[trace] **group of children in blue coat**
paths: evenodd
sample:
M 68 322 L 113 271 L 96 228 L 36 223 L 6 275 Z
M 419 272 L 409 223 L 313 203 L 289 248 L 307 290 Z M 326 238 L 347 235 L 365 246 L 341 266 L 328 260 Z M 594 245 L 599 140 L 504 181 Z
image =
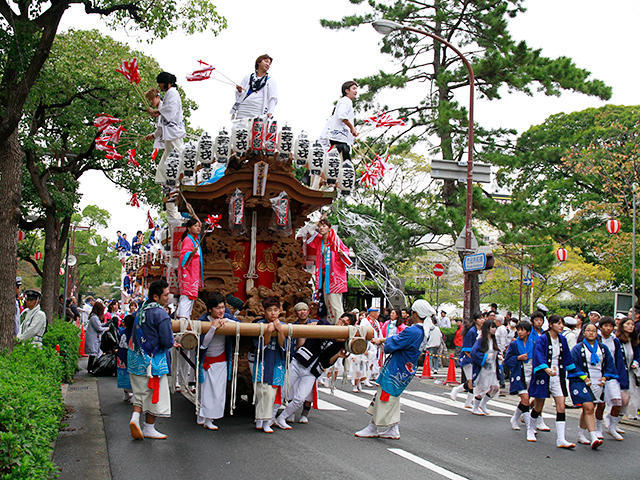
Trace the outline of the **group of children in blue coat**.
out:
M 573 404 L 581 409 L 577 443 L 589 445 L 595 450 L 603 444 L 603 429 L 605 405 L 611 408 L 604 430 L 615 440 L 622 441 L 624 432 L 619 426 L 621 412 L 628 402 L 630 382 L 637 382 L 636 373 L 640 359 L 637 334 L 632 319 L 619 321 L 617 336 L 612 334 L 616 324 L 611 317 L 602 317 L 597 325 L 585 324 L 576 345 L 571 349 L 562 333 L 564 326 L 562 317 L 552 314 L 548 319 L 548 330 L 534 329 L 529 321 L 521 321 L 516 325 L 517 337 L 509 344 L 503 364 L 510 373 L 510 394 L 520 396 L 520 401 L 510 421 L 513 430 L 520 430 L 520 421 L 525 423 L 527 441 L 536 442 L 537 431 L 550 431 L 542 419 L 542 410 L 546 399 L 553 397 L 556 409 L 556 447 L 571 449 L 577 445 L 566 440 L 565 398 L 570 395 Z M 472 414 L 489 415 L 485 405 L 499 390 L 501 372 L 497 361 L 502 358 L 495 342 L 496 325 L 478 314 L 474 316 L 474 324 L 465 329 L 459 361 L 463 372 L 463 384 L 453 389 L 451 395 L 453 399 L 464 389 L 468 392 L 467 408 L 473 406 Z M 542 312 L 534 312 L 532 320 L 545 317 Z M 537 327 L 543 322 L 535 322 Z

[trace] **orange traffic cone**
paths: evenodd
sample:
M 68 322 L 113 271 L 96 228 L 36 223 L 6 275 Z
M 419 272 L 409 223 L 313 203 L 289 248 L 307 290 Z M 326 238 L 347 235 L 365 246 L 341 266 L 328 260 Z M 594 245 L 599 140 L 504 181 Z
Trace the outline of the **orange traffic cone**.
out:
M 434 377 L 431 375 L 430 362 L 430 354 L 426 351 L 425 355 L 421 378 L 424 379 L 431 379 Z
M 445 381 L 444 384 L 452 384 L 456 385 L 460 383 L 456 380 L 455 363 L 454 357 L 453 353 L 451 353 L 449 358 L 449 362 L 447 376 Z
M 79 355 L 83 357 L 86 357 L 85 350 L 85 330 L 83 325 L 81 328 L 81 332 L 80 336 L 81 342 L 79 348 Z

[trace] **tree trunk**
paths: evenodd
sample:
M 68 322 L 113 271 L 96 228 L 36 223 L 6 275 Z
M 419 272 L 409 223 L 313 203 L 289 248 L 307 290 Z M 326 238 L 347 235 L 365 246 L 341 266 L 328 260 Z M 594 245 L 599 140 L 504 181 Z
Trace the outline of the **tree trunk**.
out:
M 17 249 L 18 221 L 20 213 L 22 166 L 22 153 L 16 128 L 9 136 L 5 142 L 0 142 L 0 190 L 3 196 L 4 208 L 0 209 L 0 257 L 0 285 L 4 286 L 0 290 L 0 350 L 7 348 L 12 349 L 14 344 L 15 298 L 15 280 L 17 268 Z
M 45 313 L 49 322 L 53 320 L 54 316 L 57 312 L 59 288 L 59 270 L 61 262 L 61 254 L 64 243 L 61 239 L 64 228 L 60 223 L 56 217 L 56 208 L 47 208 L 45 220 L 45 240 L 43 270 L 42 285 L 42 295 L 41 308 Z

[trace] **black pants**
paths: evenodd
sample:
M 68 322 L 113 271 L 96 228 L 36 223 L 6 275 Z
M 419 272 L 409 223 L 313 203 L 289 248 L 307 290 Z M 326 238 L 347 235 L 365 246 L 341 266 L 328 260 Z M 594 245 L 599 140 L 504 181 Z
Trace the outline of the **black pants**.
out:
M 94 363 L 96 356 L 94 355 L 90 355 L 88 359 L 87 368 L 87 370 L 90 374 L 92 371 L 93 363 Z
M 330 140 L 330 145 L 335 146 L 338 151 L 342 155 L 343 161 L 347 160 L 351 160 L 350 152 L 350 148 L 348 144 L 341 142 Z

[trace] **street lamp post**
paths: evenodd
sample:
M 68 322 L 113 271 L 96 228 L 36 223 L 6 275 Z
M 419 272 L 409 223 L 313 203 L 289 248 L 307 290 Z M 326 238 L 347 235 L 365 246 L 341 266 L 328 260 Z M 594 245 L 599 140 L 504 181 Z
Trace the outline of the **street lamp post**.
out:
M 394 31 L 403 30 L 418 33 L 430 37 L 452 49 L 459 57 L 462 61 L 467 69 L 469 80 L 470 94 L 469 98 L 468 133 L 468 157 L 467 161 L 466 196 L 465 251 L 471 251 L 472 224 L 473 174 L 473 161 L 474 127 L 473 119 L 474 109 L 474 90 L 475 78 L 472 66 L 460 50 L 445 39 L 430 32 L 403 25 L 397 22 L 389 20 L 378 20 L 373 22 L 374 29 L 381 34 L 386 35 Z M 469 321 L 471 318 L 471 283 L 470 274 L 465 271 L 464 278 L 464 318 Z

